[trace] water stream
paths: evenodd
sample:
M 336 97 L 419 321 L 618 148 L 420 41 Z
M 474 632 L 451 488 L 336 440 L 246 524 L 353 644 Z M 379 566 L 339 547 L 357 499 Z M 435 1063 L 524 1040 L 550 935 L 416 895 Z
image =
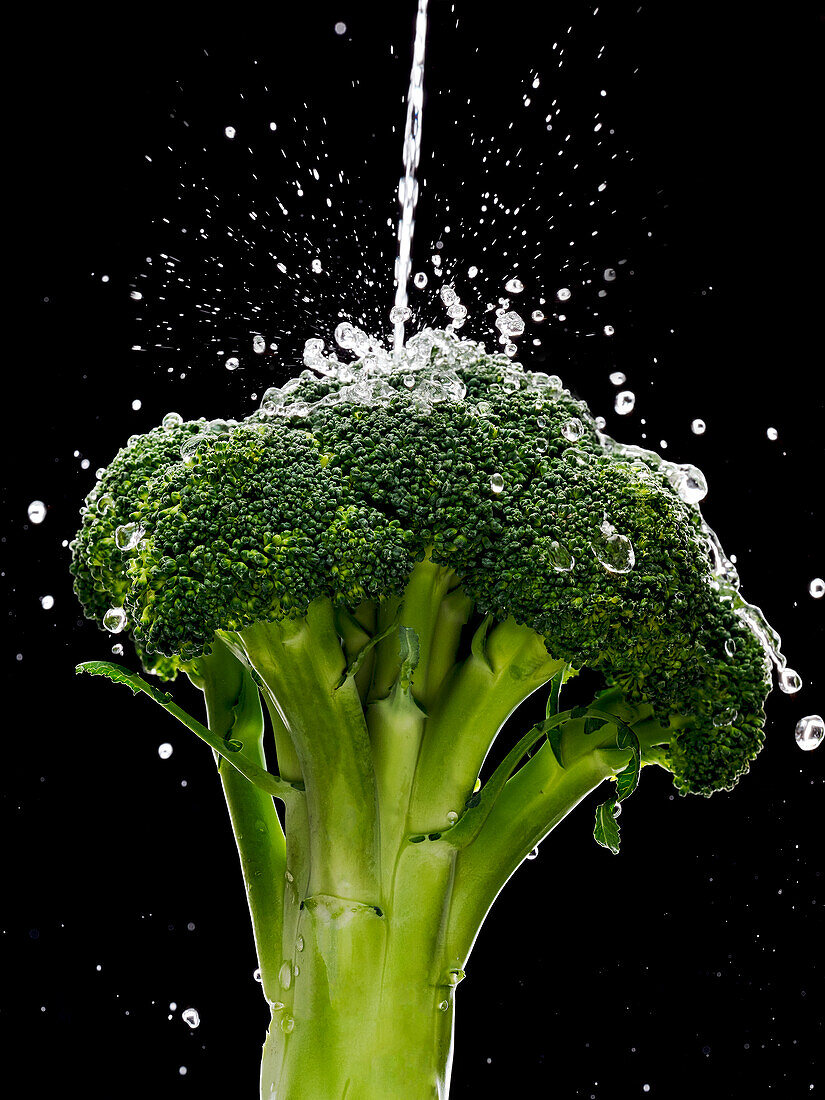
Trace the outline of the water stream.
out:
M 404 325 L 410 314 L 408 303 L 407 287 L 411 266 L 411 252 L 418 187 L 416 176 L 420 155 L 423 102 L 423 86 L 427 23 L 427 0 L 418 0 L 418 4 L 403 145 L 404 175 L 400 178 L 398 195 L 401 212 L 398 227 L 398 249 L 395 267 L 396 294 L 391 317 L 394 327 L 394 350 L 399 351 L 404 347 Z

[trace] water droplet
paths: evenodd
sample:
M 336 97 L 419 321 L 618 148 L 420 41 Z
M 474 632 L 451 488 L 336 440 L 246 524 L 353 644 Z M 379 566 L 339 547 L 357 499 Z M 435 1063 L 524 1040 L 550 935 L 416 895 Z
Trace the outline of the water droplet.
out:
M 672 485 L 681 499 L 690 504 L 697 504 L 707 496 L 708 488 L 707 479 L 701 470 L 691 464 L 681 464 L 673 468 L 672 473 L 668 471 Z
M 819 747 L 825 737 L 825 723 L 820 715 L 814 714 L 802 718 L 797 723 L 795 729 L 795 739 L 800 748 L 804 751 L 812 751 Z
M 569 288 L 561 288 L 557 290 L 556 295 L 557 300 L 562 301 L 568 301 L 571 297 L 571 292 Z
M 447 982 L 450 986 L 455 987 L 466 977 L 466 973 L 463 969 L 453 968 L 448 971 Z
M 296 941 L 296 950 L 301 953 L 304 949 L 304 941 L 303 937 L 299 935 Z
M 613 526 L 605 519 L 600 526 L 598 538 L 594 541 L 593 548 L 596 557 L 600 564 L 609 572 L 619 574 L 629 573 L 635 565 L 635 555 L 631 542 L 626 536 L 619 534 Z
M 545 320 L 545 315 L 542 311 L 537 309 L 531 313 L 531 319 L 535 322 L 541 322 Z
M 131 402 L 131 406 L 134 411 L 139 411 L 142 407 L 142 401 L 139 399 L 135 399 Z
M 603 275 L 604 280 L 608 282 L 613 282 L 616 278 L 616 273 L 615 269 L 609 267 L 604 270 Z
M 449 1007 L 449 1003 L 447 1000 L 443 1000 L 438 1004 L 439 1011 L 443 1012 L 447 1012 Z
M 413 284 L 418 288 L 424 288 L 427 284 L 428 278 L 426 273 L 422 272 L 419 272 L 414 275 Z
M 411 310 L 405 306 L 398 306 L 396 305 L 391 308 L 389 316 L 392 324 L 402 324 L 411 318 Z
M 316 274 L 322 273 L 323 270 L 322 263 L 318 258 L 312 260 L 311 266 L 311 270 Z
M 262 983 L 262 976 L 260 966 L 253 971 L 253 979 L 258 983 Z
M 347 28 L 346 24 L 342 21 L 337 21 L 334 26 L 334 30 L 337 35 L 345 35 Z
M 469 278 L 475 278 L 478 274 L 479 270 L 478 267 L 473 265 L 469 267 L 467 273 Z
M 113 655 L 118 656 L 122 656 L 124 652 L 124 648 L 122 644 L 116 643 L 111 647 L 111 651 Z
M 229 357 L 226 361 L 225 366 L 226 370 L 230 371 L 234 371 L 238 369 L 239 365 L 239 360 L 235 357 Z
M 266 342 L 262 335 L 256 334 L 253 338 L 253 351 L 257 354 L 263 354 L 266 349 Z
M 728 657 L 733 657 L 736 651 L 736 642 L 730 638 L 725 641 L 724 646 L 725 652 Z
M 235 128 L 231 126 L 227 126 L 225 129 L 225 136 L 230 139 L 234 138 L 236 134 Z
M 780 690 L 786 694 L 795 694 L 800 691 L 803 685 L 802 678 L 796 670 L 786 667 L 779 672 L 778 679 Z
M 282 964 L 279 971 L 279 983 L 283 989 L 288 990 L 292 983 L 292 968 L 291 963 L 286 959 Z
M 41 605 L 44 610 L 49 610 L 53 608 L 54 604 L 54 597 L 51 595 L 45 595 L 40 597 L 40 601 Z
M 447 306 L 449 306 L 455 303 L 459 300 L 454 288 L 448 285 L 440 287 L 440 296 L 443 303 Z
M 624 384 L 626 380 L 626 375 L 622 372 L 616 371 L 609 374 L 609 379 L 612 384 L 616 386 Z
M 504 336 L 509 338 L 520 336 L 524 331 L 525 323 L 522 317 L 513 311 L 503 313 L 496 318 L 495 325 Z
M 768 427 L 766 433 L 768 440 L 774 441 L 778 439 L 778 430 L 774 427 Z
M 191 1007 L 184 1010 L 181 1015 L 182 1020 L 192 1029 L 197 1028 L 200 1024 L 200 1017 L 198 1011 L 194 1008 Z
M 564 573 L 569 572 L 574 568 L 575 560 L 569 549 L 560 542 L 556 540 L 552 540 L 549 545 L 549 560 L 552 567 L 555 571 Z
M 29 520 L 34 524 L 38 524 L 42 523 L 46 516 L 47 509 L 45 503 L 39 500 L 34 500 L 28 506 L 27 512 Z
M 526 857 L 529 860 L 535 860 L 539 854 L 539 849 L 537 845 Z
M 285 1015 L 281 1020 L 280 1025 L 283 1032 L 289 1034 L 294 1030 L 295 1024 L 294 1018 L 290 1015 Z
M 821 599 L 825 593 L 825 581 L 821 578 L 813 578 L 810 583 L 808 589 L 811 596 L 816 599 Z
M 502 475 L 498 473 L 491 475 L 490 482 L 491 491 L 497 494 L 502 493 L 504 486 L 504 479 Z
M 121 633 L 127 624 L 127 616 L 125 610 L 121 607 L 112 607 L 105 612 L 103 619 L 103 627 L 111 633 Z
M 694 434 L 699 435 L 703 434 L 706 430 L 706 423 L 701 418 L 696 418 L 691 423 L 691 430 Z
M 519 279 L 514 277 L 509 280 L 505 285 L 506 292 L 513 294 L 517 294 L 523 292 L 524 288 L 524 284 Z
M 623 416 L 631 413 L 635 406 L 635 392 L 627 390 L 622 390 L 616 396 L 614 406 L 616 413 Z
M 135 548 L 142 539 L 145 533 L 143 529 L 136 523 L 129 523 L 118 527 L 115 529 L 115 543 L 118 548 L 123 551 L 129 551 Z
M 577 442 L 582 436 L 584 429 L 583 425 L 580 419 L 576 418 L 572 418 L 561 427 L 561 432 L 565 439 L 571 442 Z
M 458 819 L 459 815 L 456 811 L 449 811 L 446 816 L 448 822 L 451 824 L 455 823 Z
M 170 743 L 166 742 L 158 745 L 158 754 L 161 760 L 170 758 L 173 752 L 173 747 Z
M 165 430 L 171 430 L 184 423 L 182 415 L 176 412 L 169 412 L 162 418 L 161 425 Z
M 603 329 L 604 334 L 608 336 L 612 336 L 615 331 L 614 327 L 611 325 L 605 325 Z

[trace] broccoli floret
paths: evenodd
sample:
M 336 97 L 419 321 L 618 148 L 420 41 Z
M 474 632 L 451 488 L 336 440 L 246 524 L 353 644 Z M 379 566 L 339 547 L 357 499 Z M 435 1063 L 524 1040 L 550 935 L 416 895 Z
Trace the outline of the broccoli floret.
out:
M 181 669 L 206 693 L 211 726 L 223 730 L 222 773 L 235 776 L 227 795 L 244 865 L 277 864 L 281 855 L 246 851 L 260 821 L 271 838 L 280 828 L 260 804 L 274 793 L 288 804 L 283 870 L 290 885 L 266 919 L 250 895 L 267 995 L 290 1020 L 299 1003 L 284 985 L 281 948 L 270 945 L 316 918 L 338 928 L 340 906 L 365 919 L 365 959 L 375 950 L 399 981 L 424 981 L 408 959 L 417 952 L 445 1007 L 490 903 L 520 861 L 584 795 L 612 777 L 617 796 L 598 808 L 596 838 L 616 851 L 615 803 L 633 793 L 643 764 L 664 767 L 681 793 L 710 794 L 733 787 L 763 746 L 764 704 L 779 640 L 739 592 L 738 579 L 698 509 L 706 487 L 700 471 L 611 440 L 557 377 L 533 372 L 452 333 L 425 330 L 392 356 L 364 338 L 358 361 L 343 365 L 309 344 L 304 373 L 264 395 L 261 407 L 244 420 L 185 423 L 175 416 L 121 450 L 89 495 L 73 553 L 74 587 L 87 615 L 100 623 L 112 608 L 121 609 L 144 666 L 168 681 Z M 512 712 L 541 687 L 547 690 L 545 718 L 524 735 L 480 789 L 477 782 L 490 747 Z M 590 703 L 561 711 L 561 686 L 584 667 L 600 673 L 605 685 Z M 259 691 L 271 719 L 279 777 L 268 774 L 258 728 Z M 396 919 L 407 929 L 392 949 L 375 924 Z M 328 949 L 314 924 L 314 951 L 328 968 Z

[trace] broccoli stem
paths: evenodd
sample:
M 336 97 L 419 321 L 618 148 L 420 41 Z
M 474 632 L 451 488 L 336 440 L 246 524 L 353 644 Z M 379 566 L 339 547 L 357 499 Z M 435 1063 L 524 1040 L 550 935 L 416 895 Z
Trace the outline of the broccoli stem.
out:
M 566 665 L 550 657 L 540 636 L 509 618 L 489 632 L 484 645 L 475 645 L 469 657 L 454 668 L 429 716 L 423 738 L 415 776 L 410 815 L 411 832 L 429 832 L 443 827 L 447 812 L 460 813 L 473 788 L 487 754 L 503 724 L 516 708 Z
M 286 865 L 286 841 L 272 796 L 255 786 L 221 756 L 215 754 L 222 786 L 236 842 L 246 889 L 263 989 L 268 998 L 275 995 L 281 958 L 282 918 L 284 907 L 284 876 Z M 224 738 L 232 737 L 242 741 L 246 755 L 265 768 L 266 764 L 263 746 L 264 723 L 258 689 L 249 673 L 221 642 L 216 641 L 210 654 L 199 659 L 185 670 L 194 684 L 204 692 L 209 728 Z M 303 797 L 289 800 L 303 802 Z
M 379 904 L 380 878 L 377 854 L 378 822 L 372 756 L 360 697 L 351 677 L 341 682 L 345 664 L 331 601 L 321 598 L 311 604 L 304 618 L 248 626 L 238 635 L 249 663 L 256 670 L 271 701 L 289 733 L 306 787 L 309 841 L 309 873 L 307 895 L 335 896 L 370 905 Z
M 548 742 L 508 780 L 475 840 L 458 853 L 447 935 L 451 965 L 463 969 L 485 917 L 503 886 L 526 857 L 585 797 L 605 780 L 623 769 L 630 760 L 630 751 L 611 748 L 611 737 L 593 734 L 585 738 L 582 720 L 570 720 L 564 727 L 563 739 L 564 769 L 559 765 Z

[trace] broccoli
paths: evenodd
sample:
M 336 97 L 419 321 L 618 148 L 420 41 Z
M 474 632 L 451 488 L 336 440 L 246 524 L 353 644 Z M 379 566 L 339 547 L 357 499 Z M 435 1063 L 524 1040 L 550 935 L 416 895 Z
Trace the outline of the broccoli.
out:
M 242 421 L 185 421 L 175 413 L 120 451 L 87 497 L 71 560 L 75 589 L 86 614 L 109 630 L 127 629 L 145 669 L 167 683 L 182 672 L 205 694 L 207 724 L 183 712 L 167 693 L 122 666 L 100 661 L 78 666 L 149 694 L 213 748 L 245 877 L 263 988 L 273 1019 L 263 1048 L 262 1097 L 445 1097 L 449 1086 L 455 992 L 485 915 L 513 871 L 573 808 L 607 779 L 616 785 L 596 810 L 595 839 L 615 853 L 619 848 L 618 810 L 649 764 L 668 770 L 679 793 L 707 795 L 734 787 L 763 746 L 764 708 L 779 642 L 760 613 L 740 596 L 738 576 L 697 508 L 706 488 L 701 472 L 612 440 L 557 377 L 531 371 L 449 331 L 424 330 L 392 355 L 346 323 L 335 334 L 358 358 L 343 364 L 308 340 L 301 376 L 265 393 L 260 408 Z M 590 702 L 563 708 L 564 685 L 585 667 L 600 674 L 602 687 Z M 537 721 L 487 758 L 502 726 L 532 696 Z

